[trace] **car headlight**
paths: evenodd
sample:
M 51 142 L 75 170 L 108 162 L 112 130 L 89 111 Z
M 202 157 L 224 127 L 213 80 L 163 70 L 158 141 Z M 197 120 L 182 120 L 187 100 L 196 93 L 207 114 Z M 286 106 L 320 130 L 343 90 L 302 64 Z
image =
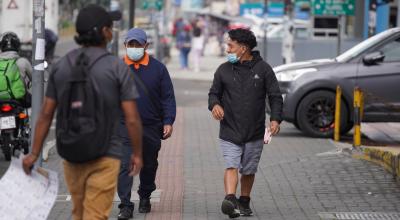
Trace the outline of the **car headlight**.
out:
M 293 81 L 300 77 L 301 76 L 306 73 L 314 72 L 318 70 L 315 68 L 302 68 L 304 69 L 299 69 L 282 71 L 277 73 L 276 72 L 276 76 L 278 80 L 278 81 L 287 82 Z

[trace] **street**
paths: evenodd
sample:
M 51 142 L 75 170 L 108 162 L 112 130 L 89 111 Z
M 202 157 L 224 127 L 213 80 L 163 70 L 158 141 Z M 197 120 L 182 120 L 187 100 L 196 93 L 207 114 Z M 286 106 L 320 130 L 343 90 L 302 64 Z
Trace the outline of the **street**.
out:
M 398 219 L 398 217 L 389 218 L 392 213 L 400 211 L 400 189 L 393 177 L 382 168 L 369 162 L 352 159 L 349 155 L 337 153 L 335 144 L 328 139 L 319 139 L 306 137 L 291 124 L 283 123 L 281 133 L 272 139 L 270 145 L 265 145 L 254 187 L 251 205 L 255 215 L 246 219 L 285 219 L 289 220 L 300 219 L 320 219 L 330 213 L 349 212 L 360 212 L 360 214 L 371 212 L 381 212 L 389 217 L 371 219 Z M 220 211 L 220 204 L 224 196 L 223 185 L 223 163 L 218 144 L 218 124 L 207 109 L 207 95 L 211 81 L 184 80 L 173 79 L 178 107 L 178 114 L 173 137 L 164 143 L 160 155 L 160 166 L 157 179 L 158 187 L 152 198 L 154 211 L 147 215 L 140 214 L 135 210 L 134 219 L 227 219 Z M 48 160 L 44 163 L 44 167 L 58 171 L 60 180 L 59 195 L 48 219 L 70 219 L 71 201 L 63 179 L 61 161 L 54 147 L 50 151 Z M 115 219 L 118 213 L 118 200 L 116 196 L 110 220 Z M 53 125 L 46 146 L 55 146 Z M 8 165 L 0 155 L 0 173 L 3 174 Z M 59 45 L 59 52 L 71 47 L 71 42 Z M 136 180 L 132 191 L 136 191 L 138 181 Z M 138 198 L 135 193 L 133 197 L 137 206 Z

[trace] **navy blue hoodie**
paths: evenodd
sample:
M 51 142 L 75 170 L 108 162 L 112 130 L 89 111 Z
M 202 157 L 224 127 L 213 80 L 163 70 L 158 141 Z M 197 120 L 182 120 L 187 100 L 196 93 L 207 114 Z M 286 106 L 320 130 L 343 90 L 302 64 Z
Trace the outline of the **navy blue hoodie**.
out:
M 149 126 L 160 128 L 160 140 L 162 136 L 162 129 L 163 125 L 171 125 L 174 123 L 176 115 L 176 104 L 173 85 L 167 69 L 164 64 L 163 64 L 149 55 L 149 61 L 148 65 L 140 65 L 139 69 L 135 69 L 134 65 L 130 65 L 134 77 L 140 77 L 140 78 L 146 86 L 148 91 L 151 95 L 150 96 L 146 94 L 141 86 L 136 81 L 136 87 L 139 93 L 140 97 L 136 100 L 143 127 Z M 123 139 L 129 139 L 124 120 L 122 118 L 121 123 L 121 128 L 124 130 L 119 133 Z

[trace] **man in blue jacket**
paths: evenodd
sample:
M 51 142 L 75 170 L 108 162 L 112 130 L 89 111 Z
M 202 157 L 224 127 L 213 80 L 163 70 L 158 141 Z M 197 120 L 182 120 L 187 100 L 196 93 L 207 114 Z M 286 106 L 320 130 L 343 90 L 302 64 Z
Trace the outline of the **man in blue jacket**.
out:
M 148 46 L 146 33 L 141 29 L 137 28 L 133 28 L 129 30 L 125 39 L 125 45 L 127 53 L 124 59 L 125 63 L 131 68 L 140 96 L 137 100 L 138 109 L 142 120 L 143 130 L 143 167 L 140 173 L 140 183 L 138 193 L 140 198 L 139 209 L 139 213 L 147 213 L 151 211 L 150 197 L 152 192 L 156 189 L 155 180 L 158 163 L 157 159 L 161 144 L 161 139 L 166 139 L 170 137 L 172 133 L 176 114 L 176 104 L 173 87 L 167 68 L 160 62 L 147 54 L 146 50 Z M 122 119 L 119 133 L 123 141 L 125 156 L 122 161 L 121 166 L 118 183 L 118 194 L 121 200 L 120 209 L 118 219 L 128 219 L 133 216 L 134 204 L 130 201 L 133 181 L 133 177 L 129 176 L 129 168 L 130 142 L 125 125 Z

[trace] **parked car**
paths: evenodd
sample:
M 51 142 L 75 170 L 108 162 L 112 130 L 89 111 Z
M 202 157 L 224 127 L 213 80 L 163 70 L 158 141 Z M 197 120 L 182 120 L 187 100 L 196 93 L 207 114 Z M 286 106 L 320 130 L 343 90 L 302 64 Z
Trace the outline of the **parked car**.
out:
M 400 28 L 393 28 L 376 35 L 358 44 L 334 59 L 323 59 L 300 62 L 278 66 L 274 68 L 278 80 L 284 97 L 283 119 L 294 124 L 299 129 L 308 135 L 316 137 L 332 137 L 334 126 L 335 92 L 337 84 L 341 86 L 343 94 L 341 104 L 341 132 L 346 134 L 353 126 L 353 91 L 356 86 L 360 87 L 365 93 L 364 115 L 361 121 L 368 122 L 400 122 Z

